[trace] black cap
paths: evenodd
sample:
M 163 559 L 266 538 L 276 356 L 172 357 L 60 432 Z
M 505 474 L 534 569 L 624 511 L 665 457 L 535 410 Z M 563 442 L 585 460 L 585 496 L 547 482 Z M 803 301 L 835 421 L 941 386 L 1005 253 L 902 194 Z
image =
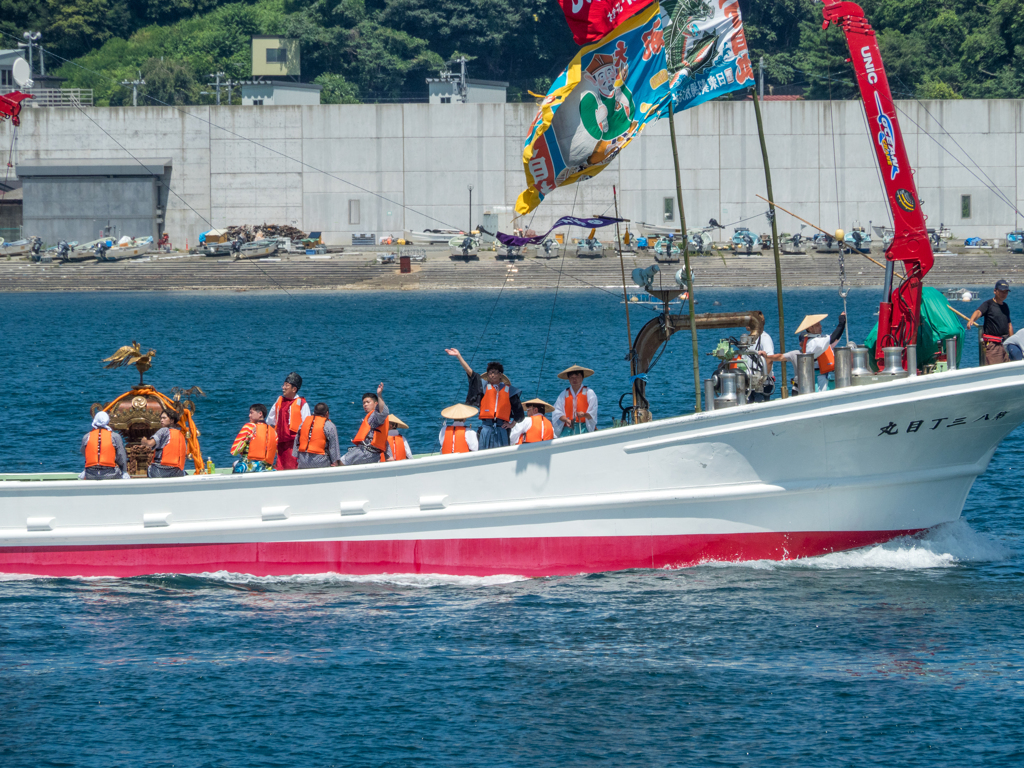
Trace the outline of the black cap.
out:
M 300 375 L 295 372 L 291 372 L 285 377 L 284 382 L 290 384 L 295 387 L 297 390 L 301 388 L 302 384 L 302 379 Z
M 1009 283 L 1004 279 L 999 279 L 995 284 L 995 291 L 1010 291 Z

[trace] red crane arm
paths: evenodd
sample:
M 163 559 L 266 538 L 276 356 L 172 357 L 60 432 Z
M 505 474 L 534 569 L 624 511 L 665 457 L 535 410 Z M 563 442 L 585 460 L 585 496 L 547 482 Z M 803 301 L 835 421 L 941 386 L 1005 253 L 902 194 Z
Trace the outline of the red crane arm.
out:
M 824 0 L 824 30 L 832 23 L 840 27 L 846 38 L 868 122 L 877 161 L 879 165 L 894 223 L 894 238 L 886 252 L 886 275 L 884 296 L 880 306 L 876 358 L 882 361 L 885 346 L 908 346 L 916 343 L 920 323 L 921 281 L 933 265 L 934 260 L 917 191 L 877 42 L 876 34 L 866 19 L 863 9 L 854 2 Z M 892 288 L 893 266 L 896 261 L 902 262 L 907 276 L 896 289 Z
M 19 126 L 20 122 L 19 115 L 22 108 L 21 102 L 25 99 L 35 98 L 31 95 L 16 91 L 8 93 L 0 95 L 0 121 L 7 119 L 11 119 L 14 126 Z

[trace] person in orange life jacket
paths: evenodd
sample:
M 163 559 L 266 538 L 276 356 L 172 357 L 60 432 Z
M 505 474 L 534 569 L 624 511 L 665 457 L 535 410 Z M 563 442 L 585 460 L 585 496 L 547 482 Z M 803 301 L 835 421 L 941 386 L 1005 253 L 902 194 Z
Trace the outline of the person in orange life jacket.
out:
M 478 411 L 475 407 L 463 403 L 459 403 L 444 409 L 441 413 L 442 417 L 453 420 L 450 425 L 445 421 L 439 433 L 439 440 L 442 454 L 473 452 L 479 450 L 479 443 L 476 433 L 465 425 L 466 420 L 476 415 Z
M 546 416 L 554 411 L 555 407 L 538 398 L 523 402 L 528 417 L 513 427 L 510 437 L 513 444 L 531 443 L 551 440 L 555 437 L 552 423 Z
M 840 339 L 846 327 L 846 312 L 840 314 L 839 321 L 835 329 L 830 336 L 823 336 L 821 321 L 827 318 L 827 314 L 807 315 L 796 330 L 800 340 L 800 348 L 777 354 L 760 353 L 769 362 L 785 361 L 795 369 L 797 362 L 797 355 L 803 353 L 813 354 L 815 358 L 815 366 L 819 372 L 816 378 L 816 391 L 825 391 L 828 387 L 829 374 L 834 370 L 834 347 Z
M 375 393 L 365 393 L 361 401 L 365 415 L 361 425 L 352 441 L 354 445 L 341 459 L 341 464 L 347 466 L 357 464 L 380 463 L 382 454 L 386 454 L 389 411 L 381 395 L 385 385 L 380 382 Z
M 185 477 L 184 467 L 188 452 L 185 436 L 178 427 L 179 413 L 168 408 L 163 410 L 160 417 L 161 428 L 151 438 L 142 438 L 141 442 L 144 447 L 154 451 L 153 458 L 148 468 L 148 477 L 153 478 Z
M 341 460 L 338 435 L 335 425 L 330 421 L 328 406 L 324 403 L 318 403 L 313 410 L 313 414 L 304 420 L 295 439 L 294 448 L 296 452 L 298 469 L 317 468 L 340 465 Z
M 1008 352 L 1002 343 L 1009 337 L 1014 335 L 1009 308 L 1005 301 L 1010 291 L 1007 280 L 1000 279 L 995 283 L 994 297 L 982 303 L 980 307 L 973 312 L 967 324 L 967 328 L 973 327 L 979 318 L 984 317 L 983 338 L 985 353 L 985 365 L 1007 362 L 1009 358 Z
M 282 385 L 282 393 L 268 415 L 266 422 L 269 426 L 275 427 L 278 437 L 276 470 L 297 469 L 297 459 L 293 446 L 298 429 L 304 419 L 310 416 L 310 409 L 304 398 L 298 396 L 298 392 L 302 385 L 302 378 L 298 373 L 293 372 L 287 375 Z
M 79 479 L 92 480 L 125 479 L 129 478 L 127 470 L 127 457 L 122 437 L 119 433 L 113 432 L 109 426 L 109 413 L 101 410 L 93 418 L 91 431 L 82 438 L 81 450 L 85 459 L 85 468 Z
M 404 429 L 408 429 L 408 425 L 392 413 L 388 418 L 389 423 L 388 440 L 388 448 L 386 456 L 386 461 L 412 459 L 412 453 L 411 448 L 407 440 L 400 430 Z M 383 455 L 381 461 L 385 460 Z
M 593 370 L 578 365 L 574 365 L 558 374 L 558 378 L 569 381 L 569 385 L 557 398 L 554 405 L 554 414 L 552 421 L 556 438 L 565 431 L 566 436 L 595 431 L 598 415 L 598 397 L 592 389 L 583 385 L 583 380 L 594 374 Z
M 479 446 L 481 450 L 509 445 L 509 431 L 513 424 L 524 419 L 525 415 L 520 399 L 521 390 L 512 386 L 508 378 L 504 376 L 503 365 L 495 360 L 487 364 L 486 374 L 482 377 L 474 371 L 463 358 L 457 349 L 452 348 L 444 350 L 450 355 L 457 358 L 470 379 L 465 404 L 479 408 L 481 424 L 479 431 Z
M 277 436 L 275 430 L 266 424 L 267 408 L 262 404 L 253 404 L 249 410 L 249 421 L 242 428 L 232 444 L 231 455 L 241 457 L 233 464 L 233 473 L 273 471 L 277 446 Z

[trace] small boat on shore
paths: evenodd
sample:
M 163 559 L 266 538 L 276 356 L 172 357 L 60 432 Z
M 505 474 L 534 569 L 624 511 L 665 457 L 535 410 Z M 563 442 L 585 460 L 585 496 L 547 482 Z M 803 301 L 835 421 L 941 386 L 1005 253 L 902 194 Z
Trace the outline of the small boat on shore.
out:
M 253 242 L 242 244 L 241 249 L 234 252 L 234 257 L 235 261 L 242 260 L 260 258 L 272 255 L 278 253 L 278 242 L 275 240 L 258 240 Z
M 0 242 L 0 256 L 14 257 L 15 256 L 25 256 L 31 253 L 34 245 L 39 238 L 31 237 L 11 242 Z
M 108 248 L 103 244 L 96 246 L 96 257 L 98 261 L 107 262 L 113 262 L 133 258 L 147 254 L 156 248 L 152 236 L 144 238 L 136 239 L 124 238 L 112 247 Z
M 850 232 L 846 233 L 844 240 L 852 249 L 863 254 L 867 254 L 871 252 L 872 240 L 870 233 L 866 232 L 863 227 L 858 226 L 854 226 Z
M 450 238 L 449 243 L 450 255 L 453 260 L 458 259 L 462 259 L 468 261 L 474 258 L 478 258 L 478 254 L 480 243 L 478 239 L 472 236 L 460 234 Z
M 1024 253 L 1024 230 L 1015 230 L 1015 231 L 1007 233 L 1006 237 L 1008 250 L 1011 253 L 1019 254 Z
M 435 244 L 443 244 L 447 243 L 456 236 L 465 234 L 464 231 L 451 229 L 430 229 L 421 231 L 403 231 L 403 238 L 406 244 L 426 245 Z
M 601 258 L 604 254 L 604 247 L 600 240 L 596 238 L 584 238 L 577 241 L 576 248 L 576 254 L 577 258 Z

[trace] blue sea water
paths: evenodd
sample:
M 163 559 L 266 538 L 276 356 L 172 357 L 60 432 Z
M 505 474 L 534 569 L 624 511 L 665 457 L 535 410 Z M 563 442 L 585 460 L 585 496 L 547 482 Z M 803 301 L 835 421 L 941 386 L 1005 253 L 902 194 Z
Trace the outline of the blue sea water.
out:
M 1005 441 L 968 497 L 962 520 L 927 534 L 857 551 L 786 563 L 711 564 L 681 571 L 642 571 L 544 579 L 412 576 L 255 578 L 227 573 L 84 579 L 0 577 L 0 766 L 517 766 L 1024 765 L 1023 553 L 1020 474 L 1024 445 L 1018 430 Z M 123 392 L 136 378 L 134 371 L 103 371 L 98 360 L 133 338 L 158 352 L 147 381 L 162 389 L 199 384 L 207 393 L 196 412 L 204 451 L 221 465 L 251 402 L 272 402 L 287 371 L 300 371 L 307 399 L 327 402 L 343 437 L 359 424 L 359 395 L 384 380 L 386 401 L 411 427 L 409 438 L 417 452 L 432 449 L 442 408 L 465 397 L 465 375 L 442 348 L 455 345 L 478 366 L 499 358 L 515 384 L 550 401 L 560 388 L 554 373 L 575 362 L 594 367 L 603 423 L 618 415 L 615 403 L 628 386 L 624 308 L 615 294 L 592 290 L 544 291 L 428 293 L 5 295 L 0 304 L 0 365 L 6 385 L 0 472 L 79 469 L 78 441 L 88 426 L 88 405 Z M 676 415 L 694 406 L 688 334 L 680 335 L 653 370 L 648 391 L 656 416 Z M 704 290 L 698 311 L 763 310 L 777 338 L 774 293 L 766 291 Z M 788 330 L 806 313 L 840 311 L 835 290 L 795 290 L 785 294 Z M 861 340 L 872 324 L 878 291 L 859 290 L 849 296 L 853 337 Z M 709 369 L 716 333 L 701 333 L 702 371 Z M 633 331 L 653 313 L 638 307 L 632 314 Z M 969 334 L 964 362 L 978 359 Z

